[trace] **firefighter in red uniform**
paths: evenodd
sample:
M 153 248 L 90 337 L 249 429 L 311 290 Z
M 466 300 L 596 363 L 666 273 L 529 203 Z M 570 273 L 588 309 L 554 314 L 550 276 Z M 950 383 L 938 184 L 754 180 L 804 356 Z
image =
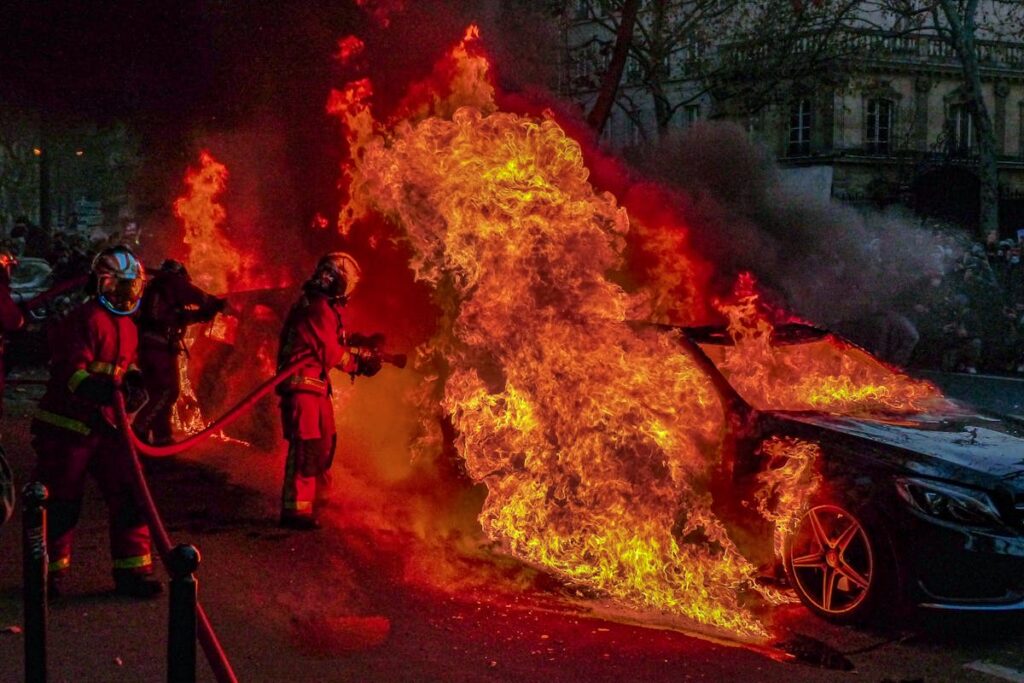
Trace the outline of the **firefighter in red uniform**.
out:
M 3 360 L 4 344 L 4 334 L 20 329 L 24 324 L 24 316 L 13 300 L 10 288 L 11 272 L 17 261 L 12 253 L 0 250 L 0 417 L 3 413 L 4 368 Z M 0 526 L 13 515 L 14 502 L 14 482 L 12 473 L 4 457 L 4 453 L 0 449 Z
M 143 439 L 155 444 L 165 444 L 171 441 L 172 434 L 171 419 L 174 406 L 180 394 L 179 357 L 185 352 L 184 339 L 186 326 L 211 320 L 226 306 L 226 299 L 210 295 L 192 283 L 185 266 L 180 262 L 168 259 L 163 262 L 159 270 L 147 285 L 143 296 L 138 319 L 139 335 L 139 360 L 149 401 L 137 416 L 134 425 L 136 433 Z
M 93 261 L 90 288 L 92 296 L 50 328 L 50 378 L 32 424 L 33 445 L 38 457 L 36 478 L 49 488 L 47 541 L 49 545 L 51 587 L 58 595 L 71 563 L 72 537 L 80 512 L 86 473 L 95 478 L 109 510 L 110 543 L 116 592 L 135 597 L 151 597 L 160 591 L 162 585 L 151 579 L 152 563 L 149 531 L 132 495 L 130 466 L 122 436 L 118 433 L 114 404 L 115 391 L 124 391 L 128 411 L 135 411 L 146 401 L 140 373 L 135 366 L 137 351 L 137 331 L 131 316 L 138 310 L 144 287 L 144 269 L 128 247 L 118 246 L 102 250 Z
M 335 368 L 347 373 L 371 376 L 381 369 L 381 359 L 371 351 L 357 352 L 346 345 L 341 311 L 359 280 L 360 270 L 355 260 L 345 252 L 333 252 L 321 258 L 312 277 L 303 287 L 303 294 L 290 310 L 281 335 L 278 362 L 279 370 L 303 358 L 300 370 L 280 386 L 283 431 L 288 447 L 282 499 L 281 525 L 288 528 L 314 529 L 319 527 L 315 512 L 318 482 L 322 491 L 335 452 L 336 434 L 329 372 Z
M 17 264 L 17 259 L 9 252 L 0 250 L 0 417 L 3 413 L 3 396 L 5 368 L 3 363 L 4 341 L 4 336 L 8 333 L 16 331 L 23 327 L 25 320 L 23 314 L 12 298 L 10 285 L 12 268 Z

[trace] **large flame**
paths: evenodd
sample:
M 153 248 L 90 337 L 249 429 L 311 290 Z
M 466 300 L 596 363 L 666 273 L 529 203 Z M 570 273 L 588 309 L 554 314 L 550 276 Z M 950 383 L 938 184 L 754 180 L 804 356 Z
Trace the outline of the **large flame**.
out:
M 350 153 L 342 168 L 343 207 L 338 219 L 342 234 L 367 215 L 381 214 L 402 229 L 412 249 L 414 276 L 433 285 L 441 316 L 436 336 L 421 350 L 422 370 L 437 383 L 420 394 L 441 406 L 456 435 L 455 446 L 472 480 L 486 484 L 488 494 L 479 518 L 485 533 L 519 558 L 635 607 L 681 615 L 746 636 L 764 635 L 765 628 L 749 609 L 751 596 L 780 599 L 755 581 L 756 569 L 739 550 L 714 512 L 711 491 L 729 430 L 724 408 L 708 377 L 682 349 L 676 331 L 628 323 L 641 312 L 647 320 L 695 320 L 708 307 L 707 266 L 688 253 L 684 222 L 661 204 L 663 190 L 649 186 L 622 186 L 623 200 L 594 188 L 581 146 L 552 117 L 500 111 L 474 26 L 425 81 L 416 85 L 385 122 L 371 112 L 372 83 L 363 79 L 331 94 L 327 109 L 342 120 Z M 935 393 L 930 387 L 896 375 L 851 346 L 838 349 L 835 360 L 789 358 L 771 346 L 771 332 L 753 312 L 755 301 L 744 297 L 722 308 L 736 341 L 719 359 L 743 393 L 763 397 L 768 407 L 841 409 L 906 406 Z M 776 531 L 776 552 L 818 486 L 818 445 L 794 439 L 772 439 L 760 447 L 770 466 L 760 477 L 752 508 Z M 782 363 L 802 381 L 784 386 L 775 370 Z M 419 447 L 438 448 L 437 429 Z
M 717 462 L 724 425 L 722 409 L 709 381 L 679 347 L 675 333 L 651 329 L 638 331 L 625 321 L 631 297 L 608 276 L 619 269 L 630 219 L 611 194 L 594 191 L 580 146 L 551 118 L 540 119 L 496 111 L 492 101 L 480 102 L 482 87 L 451 87 L 445 100 L 405 109 L 421 119 L 401 121 L 385 132 L 365 121 L 366 107 L 335 108 L 349 120 L 351 201 L 344 215 L 354 219 L 372 209 L 402 225 L 415 252 L 413 267 L 418 277 L 433 283 L 448 314 L 430 348 L 448 363 L 441 401 L 457 432 L 456 446 L 471 477 L 488 485 L 488 495 L 480 520 L 486 533 L 519 557 L 632 604 L 681 614 L 743 634 L 759 634 L 763 627 L 741 606 L 745 590 L 753 587 L 753 567 L 740 555 L 712 510 L 706 482 Z M 455 51 L 456 75 L 486 71 L 465 42 Z M 477 106 L 455 107 L 456 93 L 467 93 Z M 331 102 L 353 102 L 351 95 L 335 95 Z
M 173 205 L 175 216 L 181 219 L 185 230 L 184 241 L 189 249 L 186 262 L 194 280 L 201 287 L 215 293 L 223 293 L 227 291 L 230 281 L 238 276 L 242 267 L 242 254 L 224 234 L 223 227 L 227 214 L 222 204 L 218 203 L 219 196 L 225 191 L 229 169 L 204 150 L 200 155 L 198 168 L 188 168 L 184 181 L 188 188 L 185 194 L 177 199 Z

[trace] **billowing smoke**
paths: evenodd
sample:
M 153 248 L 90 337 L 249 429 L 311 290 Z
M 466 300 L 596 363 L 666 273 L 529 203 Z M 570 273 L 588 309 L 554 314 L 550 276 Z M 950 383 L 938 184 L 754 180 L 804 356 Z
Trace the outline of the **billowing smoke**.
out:
M 705 121 L 656 144 L 656 149 L 641 151 L 635 162 L 642 172 L 681 191 L 693 229 L 692 238 L 699 251 L 716 266 L 717 289 L 725 292 L 738 272 L 753 271 L 776 302 L 801 317 L 822 325 L 840 328 L 851 321 L 892 310 L 905 312 L 912 307 L 917 290 L 948 269 L 951 253 L 948 240 L 923 227 L 911 215 L 897 211 L 859 210 L 784 185 L 778 168 L 764 149 L 751 143 L 739 125 Z

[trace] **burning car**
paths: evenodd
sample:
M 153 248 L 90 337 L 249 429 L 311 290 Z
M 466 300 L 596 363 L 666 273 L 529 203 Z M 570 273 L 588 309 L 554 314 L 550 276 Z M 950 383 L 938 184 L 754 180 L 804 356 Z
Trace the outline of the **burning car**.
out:
M 764 445 L 781 440 L 816 445 L 817 490 L 774 545 L 777 565 L 803 604 L 817 615 L 839 622 L 863 621 L 894 599 L 943 610 L 1024 610 L 1024 424 L 982 412 L 925 390 L 909 405 L 888 405 L 882 388 L 870 409 L 851 412 L 826 403 L 811 408 L 788 401 L 784 390 L 774 393 L 763 388 L 798 384 L 809 369 L 808 359 L 849 369 L 852 363 L 893 383 L 912 380 L 883 365 L 863 350 L 823 330 L 804 324 L 776 325 L 769 335 L 771 362 L 762 365 L 756 381 L 729 361 L 745 341 L 737 341 L 725 327 L 680 328 L 680 342 L 713 382 L 733 425 L 716 485 L 712 486 L 718 508 L 748 534 L 772 534 L 774 528 L 752 513 L 766 477 L 786 466 L 788 457 L 774 457 Z

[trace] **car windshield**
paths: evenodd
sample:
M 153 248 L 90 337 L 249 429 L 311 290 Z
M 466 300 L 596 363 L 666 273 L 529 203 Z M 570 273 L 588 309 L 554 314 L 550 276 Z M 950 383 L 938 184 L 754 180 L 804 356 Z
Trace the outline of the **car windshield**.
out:
M 745 401 L 760 410 L 813 410 L 839 414 L 907 414 L 933 409 L 943 402 L 942 393 L 931 383 L 915 379 L 884 364 L 862 349 L 832 334 L 806 326 L 785 326 L 764 334 L 754 334 L 734 340 L 722 329 L 715 331 L 705 327 L 689 335 L 701 348 Z
M 21 259 L 11 272 L 11 287 L 15 290 L 28 290 L 41 289 L 47 287 L 51 272 L 51 267 L 42 259 Z

